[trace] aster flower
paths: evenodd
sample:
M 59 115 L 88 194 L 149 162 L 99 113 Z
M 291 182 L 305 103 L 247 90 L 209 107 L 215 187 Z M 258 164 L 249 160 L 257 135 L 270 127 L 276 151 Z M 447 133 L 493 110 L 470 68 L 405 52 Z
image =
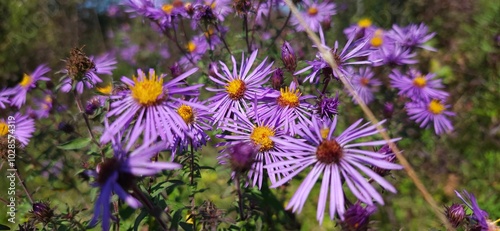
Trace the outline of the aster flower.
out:
M 231 151 L 224 150 L 240 143 L 252 143 L 258 148 L 258 152 L 255 155 L 251 168 L 249 169 L 248 176 L 251 182 L 252 187 L 257 185 L 260 190 L 264 176 L 264 165 L 270 164 L 285 159 L 281 156 L 276 156 L 271 153 L 275 151 L 282 151 L 280 148 L 281 144 L 272 141 L 270 137 L 280 137 L 285 135 L 284 131 L 280 129 L 281 125 L 281 118 L 279 115 L 265 119 L 261 118 L 257 113 L 255 124 L 251 122 L 248 117 L 236 111 L 237 119 L 226 118 L 220 128 L 223 131 L 231 132 L 228 134 L 222 134 L 216 137 L 223 139 L 227 141 L 218 145 L 226 147 L 222 151 L 223 154 L 218 158 L 222 160 L 230 159 Z M 287 172 L 275 173 L 273 168 L 267 168 L 267 174 L 270 180 L 273 184 L 287 174 Z M 225 161 L 221 161 L 222 165 Z
M 209 26 L 206 32 L 203 34 L 206 39 L 210 50 L 215 50 L 216 46 L 222 43 L 221 36 L 226 36 L 225 35 L 228 30 L 228 28 L 223 26 L 217 26 L 219 27 L 214 29 L 212 26 Z M 215 30 L 218 29 L 219 31 Z M 219 34 L 219 32 L 220 33 L 220 37 Z
M 20 108 L 26 101 L 26 96 L 28 91 L 36 87 L 37 81 L 48 81 L 51 79 L 43 75 L 45 75 L 51 70 L 44 64 L 37 67 L 30 75 L 24 74 L 22 79 L 20 83 L 12 89 L 12 92 L 16 92 L 15 93 L 11 99 L 11 106 L 16 106 L 14 107 Z
M 377 28 L 372 25 L 372 21 L 368 18 L 362 18 L 357 23 L 350 26 L 343 31 L 346 37 L 350 38 L 352 36 L 358 39 L 372 34 L 375 30 Z
M 411 50 L 405 48 L 401 46 L 397 43 L 384 43 L 384 45 L 379 47 L 379 49 L 371 53 L 368 59 L 373 61 L 378 60 L 382 60 L 379 62 L 374 62 L 372 66 L 391 65 L 398 65 L 398 66 L 402 65 L 415 64 L 419 62 L 414 59 L 417 53 L 411 53 Z
M 354 89 L 366 105 L 374 100 L 374 93 L 377 89 L 378 86 L 382 85 L 382 82 L 375 78 L 374 79 L 374 74 L 371 69 L 372 68 L 366 67 L 361 67 L 358 72 L 355 72 L 352 76 L 350 83 L 351 83 Z M 353 97 L 353 102 L 358 103 L 354 99 Z
M 344 221 L 345 205 L 345 199 L 342 185 L 344 180 L 352 193 L 360 201 L 368 205 L 374 205 L 373 199 L 379 204 L 384 204 L 382 197 L 362 174 L 363 173 L 382 186 L 385 190 L 395 193 L 396 189 L 387 181 L 367 166 L 374 166 L 385 169 L 402 169 L 399 165 L 383 160 L 384 156 L 376 152 L 358 149 L 358 147 L 383 145 L 388 143 L 384 140 L 350 143 L 355 140 L 377 134 L 376 125 L 365 124 L 359 127 L 362 120 L 358 120 L 338 136 L 333 135 L 336 128 L 337 119 L 320 121 L 314 117 L 308 124 L 304 124 L 299 132 L 300 139 L 294 137 L 280 138 L 271 138 L 273 142 L 282 145 L 283 152 L 273 152 L 274 155 L 284 157 L 288 160 L 266 165 L 265 168 L 280 168 L 276 173 L 283 171 L 291 173 L 270 186 L 274 188 L 280 186 L 289 181 L 307 168 L 312 166 L 311 170 L 293 195 L 286 208 L 300 213 L 314 184 L 322 175 L 322 180 L 317 209 L 317 220 L 321 223 L 323 219 L 328 195 L 330 196 L 329 211 L 330 219 L 334 219 L 335 215 Z M 392 139 L 393 142 L 400 139 Z
M 339 99 L 338 94 L 334 97 L 327 97 L 326 95 L 322 95 L 317 103 L 315 113 L 319 118 L 333 118 L 333 116 L 337 115 L 338 111 Z
M 474 231 L 475 230 L 487 231 L 491 229 L 489 229 L 489 225 L 487 220 L 489 215 L 488 214 L 488 213 L 480 209 L 480 208 L 474 195 L 475 194 L 470 194 L 465 190 L 463 190 L 462 194 L 455 190 L 455 194 L 462 200 L 469 209 L 471 209 L 473 213 L 471 217 L 476 222 Z
M 36 119 L 47 118 L 49 115 L 52 108 L 53 101 L 52 96 L 51 94 L 47 93 L 42 98 L 36 99 L 35 98 L 35 103 L 38 107 L 37 109 L 29 108 L 28 107 L 26 115 L 27 114 L 32 118 Z
M 233 1 L 229 0 L 204 0 L 204 4 L 210 7 L 212 11 L 216 17 L 219 21 L 224 21 L 225 17 L 231 13 L 233 11 L 231 2 Z
M 273 2 L 272 1 L 266 2 L 268 1 L 254 1 L 253 5 L 255 9 L 253 10 L 256 12 L 255 15 L 255 21 L 254 19 L 255 24 L 262 26 L 264 25 L 265 21 L 268 16 L 270 12 L 270 6 L 271 6 Z
M 308 99 L 316 98 L 312 95 L 303 95 L 294 81 L 292 81 L 288 87 L 282 88 L 279 91 L 273 90 L 264 95 L 265 96 L 262 100 L 263 104 L 258 106 L 255 112 L 263 118 L 276 117 L 281 117 L 283 121 L 283 126 L 284 132 L 292 135 L 296 134 L 295 127 L 296 120 L 303 122 L 305 120 L 310 120 L 312 105 L 307 102 Z M 248 113 L 252 118 L 254 115 L 252 109 Z
M 303 0 L 302 3 L 303 10 L 300 14 L 308 26 L 312 31 L 317 32 L 321 27 L 321 22 L 329 19 L 336 14 L 336 6 L 335 4 L 325 0 L 325 1 L 320 2 L 317 0 Z M 304 31 L 305 29 L 300 23 L 298 19 L 294 15 L 290 22 L 295 27 L 297 31 Z
M 176 138 L 176 145 L 172 145 L 176 148 L 172 153 L 177 153 L 188 149 L 188 146 L 192 146 L 193 150 L 197 150 L 201 147 L 205 145 L 210 138 L 206 132 L 212 129 L 212 119 L 211 112 L 204 106 L 206 102 L 199 101 L 197 98 L 193 98 L 188 101 L 191 104 L 177 103 L 177 109 L 176 111 L 187 125 L 187 129 L 183 130 L 184 135 Z M 174 155 L 171 156 L 174 158 Z M 196 105 L 198 106 L 191 106 Z
M 5 88 L 1 90 L 0 91 L 0 108 L 4 109 L 5 107 L 6 109 L 6 105 L 10 104 L 10 102 L 9 98 L 14 92 L 15 91 L 11 88 Z
M 29 143 L 31 137 L 35 130 L 35 123 L 33 119 L 28 116 L 22 114 L 18 112 L 12 116 L 13 120 L 12 119 L 6 120 L 0 119 L 0 137 L 5 137 L 9 134 L 9 130 L 14 132 L 10 134 L 13 135 L 19 143 L 25 146 Z M 16 129 L 9 129 L 9 125 L 14 125 Z
M 209 76 L 210 79 L 219 85 L 224 86 L 224 89 L 211 88 L 207 88 L 208 91 L 216 92 L 216 95 L 208 99 L 210 103 L 209 106 L 214 114 L 214 123 L 218 123 L 225 118 L 231 116 L 232 112 L 237 111 L 244 113 L 249 107 L 247 101 L 252 101 L 256 97 L 262 97 L 264 90 L 261 86 L 267 82 L 272 71 L 271 72 L 272 63 L 266 66 L 267 56 L 251 73 L 250 71 L 256 59 L 259 50 L 255 50 L 251 55 L 250 58 L 245 59 L 244 54 L 243 53 L 240 67 L 238 72 L 237 63 L 233 55 L 232 58 L 233 66 L 232 73 L 225 63 L 220 62 L 222 73 L 220 73 L 214 69 L 216 76 Z
M 75 88 L 78 94 L 83 94 L 84 86 L 89 89 L 94 88 L 96 84 L 102 82 L 102 79 L 97 74 L 104 74 L 111 75 L 113 69 L 115 69 L 116 60 L 108 54 L 101 55 L 94 59 L 94 56 L 87 57 L 80 48 L 74 48 L 70 53 L 70 57 L 66 61 L 66 68 L 60 72 L 66 75 L 61 80 L 61 84 L 60 88 L 62 92 L 68 92 Z
M 126 0 L 125 2 L 124 0 L 124 5 L 128 6 L 128 9 L 126 9 L 126 12 L 133 13 L 132 15 L 133 17 L 137 16 L 152 17 L 151 13 L 151 9 L 155 9 L 155 6 L 153 1 L 149 0 Z
M 452 204 L 450 207 L 446 206 L 445 207 L 445 215 L 450 223 L 452 224 L 452 226 L 456 228 L 464 219 L 465 221 L 466 214 L 465 210 L 465 206 L 462 204 Z
M 410 118 L 418 123 L 420 123 L 420 127 L 425 127 L 431 122 L 433 122 L 434 128 L 435 133 L 439 135 L 445 132 L 453 131 L 453 126 L 447 116 L 454 116 L 455 113 L 445 110 L 449 108 L 449 105 L 445 105 L 441 100 L 437 99 L 425 101 L 419 102 L 413 102 L 406 105 L 408 116 L 409 114 Z
M 117 116 L 116 120 L 110 125 L 101 138 L 101 142 L 105 143 L 110 141 L 113 135 L 118 133 L 122 129 L 130 126 L 130 130 L 127 138 L 130 139 L 129 145 L 132 145 L 138 138 L 142 134 L 146 143 L 154 141 L 159 137 L 170 145 L 174 143 L 176 136 L 183 136 L 186 129 L 188 128 L 182 117 L 176 112 L 177 108 L 177 103 L 181 103 L 205 110 L 209 110 L 204 106 L 173 97 L 176 95 L 187 97 L 198 96 L 201 84 L 184 87 L 179 87 L 185 79 L 197 71 L 196 67 L 181 75 L 176 78 L 164 83 L 164 73 L 158 76 L 153 69 L 149 69 L 149 78 L 142 70 L 138 70 L 138 77 L 133 76 L 133 80 L 123 76 L 121 81 L 129 86 L 130 90 L 125 91 L 121 94 L 110 97 L 114 100 L 110 106 L 110 110 L 107 114 L 108 117 Z M 135 124 L 131 126 L 132 120 L 135 120 Z
M 133 187 L 136 177 L 151 176 L 166 170 L 172 170 L 181 168 L 180 164 L 169 162 L 151 162 L 151 158 L 161 151 L 165 148 L 165 144 L 161 142 L 150 146 L 150 143 L 146 143 L 132 151 L 128 148 L 124 148 L 120 141 L 122 136 L 118 135 L 112 139 L 112 145 L 114 152 L 113 157 L 99 164 L 96 171 L 89 173 L 97 179 L 93 186 L 100 188 L 100 192 L 98 197 L 95 202 L 93 217 L 89 224 L 90 227 L 95 226 L 101 217 L 102 223 L 102 230 L 109 230 L 111 217 L 110 208 L 111 199 L 113 194 L 117 194 L 119 198 L 126 202 L 131 208 L 138 208 L 142 206 L 141 202 L 127 192 Z
M 187 54 L 180 59 L 179 63 L 185 67 L 187 66 L 196 64 L 202 57 L 205 54 L 209 47 L 209 45 L 204 37 L 205 36 L 195 36 L 193 39 L 186 44 L 186 50 Z
M 354 59 L 358 59 L 362 57 L 368 56 L 371 52 L 370 50 L 363 49 L 367 42 L 367 40 L 360 40 L 353 42 L 355 36 L 351 36 L 344 47 L 339 53 L 338 44 L 337 40 L 333 49 L 326 46 L 323 32 L 320 28 L 320 34 L 321 42 L 323 47 L 331 52 L 339 70 L 342 74 L 347 75 L 349 74 L 346 69 L 347 65 L 372 64 L 378 62 L 377 60 L 369 61 L 354 61 L 348 62 L 349 60 Z M 318 52 L 315 60 L 308 62 L 309 66 L 298 71 L 294 75 L 300 74 L 312 69 L 312 72 L 303 80 L 305 81 L 309 80 L 311 83 L 317 83 L 319 79 L 317 78 L 322 71 L 324 75 L 329 78 L 333 73 L 338 79 L 337 72 L 333 72 L 329 64 L 322 57 Z
M 407 73 L 407 75 L 404 75 L 398 70 L 395 68 L 389 76 L 391 80 L 391 86 L 399 90 L 399 95 L 405 95 L 415 101 L 424 101 L 432 99 L 445 99 L 449 94 L 439 89 L 444 88 L 441 79 L 435 79 L 436 74 L 432 73 L 425 75 L 414 69 L 410 69 Z
M 418 47 L 428 50 L 432 51 L 436 51 L 435 49 L 429 46 L 423 45 L 425 43 L 435 36 L 436 32 L 428 33 L 428 27 L 422 23 L 418 25 L 411 24 L 403 28 L 393 24 L 392 30 L 388 34 L 394 41 L 400 44 L 404 47 L 412 50 Z

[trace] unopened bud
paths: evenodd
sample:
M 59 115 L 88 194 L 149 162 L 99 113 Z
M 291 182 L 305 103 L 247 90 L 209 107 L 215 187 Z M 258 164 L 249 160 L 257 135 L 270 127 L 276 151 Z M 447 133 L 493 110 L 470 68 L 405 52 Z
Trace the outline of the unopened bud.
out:
M 216 72 L 217 68 L 217 63 L 213 62 L 211 62 L 210 64 L 209 62 L 208 70 L 209 68 L 208 72 L 209 76 L 215 77 L 217 76 L 216 74 L 217 70 Z
M 445 206 L 445 215 L 453 226 L 454 227 L 458 227 L 459 224 L 464 220 L 466 216 L 465 209 L 464 205 L 460 204 L 453 204 L 449 207 Z
M 171 74 L 172 74 L 172 78 L 175 78 L 181 75 L 182 73 L 182 69 L 179 64 L 180 63 L 175 62 L 170 68 Z
M 339 99 L 337 94 L 336 97 L 329 97 L 323 96 L 317 105 L 319 115 L 322 117 L 331 118 L 338 113 L 337 109 L 339 104 Z
M 271 78 L 272 87 L 277 90 L 281 89 L 282 86 L 284 82 L 284 74 L 282 69 L 281 68 L 277 68 L 273 73 L 272 77 Z
M 290 44 L 286 41 L 285 41 L 282 46 L 281 51 L 282 49 L 281 55 L 283 63 L 285 67 L 289 72 L 293 73 L 295 70 L 297 66 L 297 59 L 294 51 Z
M 342 230 L 351 231 L 364 231 L 368 229 L 369 220 L 369 216 L 375 212 L 376 211 L 376 207 L 372 205 L 368 205 L 365 209 L 358 203 L 356 203 L 347 209 L 347 210 L 344 214 L 344 220 L 341 222 Z
M 388 102 L 384 104 L 383 111 L 384 117 L 388 119 L 392 118 L 392 117 L 394 110 L 394 104 L 390 102 Z
M 256 145 L 251 142 L 242 142 L 232 146 L 228 149 L 231 167 L 235 172 L 240 173 L 245 172 L 251 169 L 252 164 L 254 163 L 254 158 L 257 153 L 259 149 L 257 145 Z
M 396 159 L 396 157 L 392 150 L 388 145 L 387 145 L 382 146 L 378 151 L 378 153 L 385 155 L 385 156 L 384 160 L 391 163 L 394 163 Z M 390 170 L 385 169 L 374 166 L 372 170 L 381 176 L 385 176 L 389 175 L 390 171 Z
M 49 222 L 53 216 L 54 215 L 53 210 L 52 210 L 47 202 L 37 202 L 33 204 L 33 209 L 34 210 L 30 211 L 33 216 L 35 220 L 41 222 L 45 224 Z

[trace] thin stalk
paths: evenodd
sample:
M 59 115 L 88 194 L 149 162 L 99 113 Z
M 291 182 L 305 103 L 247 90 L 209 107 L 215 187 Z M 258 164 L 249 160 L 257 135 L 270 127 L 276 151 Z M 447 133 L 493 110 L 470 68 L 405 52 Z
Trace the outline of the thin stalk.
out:
M 116 223 L 115 230 L 118 231 L 120 230 L 120 224 L 119 209 L 118 201 L 114 201 L 113 204 L 115 213 L 117 214 L 116 217 Z
M 222 41 L 225 47 L 228 51 L 231 56 L 232 54 L 232 53 L 224 37 L 223 35 L 222 37 L 222 32 L 219 28 L 217 24 L 218 23 L 214 23 L 214 25 L 216 28 L 218 32 L 219 37 Z
M 245 217 L 243 207 L 244 206 L 243 199 L 244 199 L 241 191 L 240 180 L 240 174 L 236 174 L 235 179 L 236 189 L 237 187 L 239 210 L 240 216 L 240 220 L 245 220 Z
M 416 173 L 411 165 L 401 153 L 401 152 L 391 140 L 388 134 L 380 124 L 378 120 L 370 109 L 366 105 L 349 83 L 344 74 L 339 71 L 331 53 L 324 49 L 318 37 L 308 26 L 303 19 L 298 10 L 291 0 L 284 0 L 285 2 L 298 20 L 305 29 L 310 38 L 318 48 L 323 58 L 330 66 L 340 79 L 344 85 L 352 95 L 372 124 L 376 125 L 378 131 L 387 142 L 389 146 L 398 159 L 410 178 L 421 193 L 426 201 L 431 207 L 436 216 L 440 219 L 442 223 L 446 226 L 447 230 L 455 230 L 444 215 L 434 199 L 432 197 Z
M 101 160 L 104 161 L 105 157 L 104 152 L 102 151 L 100 143 L 98 142 L 93 133 L 91 128 L 89 120 L 83 108 L 82 102 L 77 93 L 75 89 L 73 92 L 77 106 L 81 115 L 83 116 L 86 126 L 87 129 L 92 141 L 93 142 L 97 145 L 100 151 L 101 156 Z
M 162 228 L 162 230 L 166 230 L 169 228 L 168 227 L 165 221 L 161 218 L 161 214 L 165 214 L 162 209 L 161 212 L 162 213 L 156 213 L 154 205 L 151 202 L 135 184 L 132 189 L 136 198 L 144 204 L 148 210 L 148 212 L 156 218 L 156 220 Z
M 292 12 L 290 11 L 283 25 L 278 31 L 277 33 L 273 38 L 268 48 L 269 50 L 270 46 L 274 46 L 273 45 L 277 39 L 278 38 L 279 38 L 282 32 L 283 32 L 287 25 L 292 15 Z
M 34 202 L 31 195 L 28 190 L 25 183 L 21 177 L 17 168 L 17 166 L 15 172 L 15 173 L 17 177 L 20 182 L 22 187 L 26 194 L 31 204 L 33 205 Z
M 247 49 L 248 53 L 251 53 L 251 44 L 249 43 L 248 36 L 248 20 L 246 12 L 244 15 L 243 26 L 245 30 L 245 40 L 247 45 Z

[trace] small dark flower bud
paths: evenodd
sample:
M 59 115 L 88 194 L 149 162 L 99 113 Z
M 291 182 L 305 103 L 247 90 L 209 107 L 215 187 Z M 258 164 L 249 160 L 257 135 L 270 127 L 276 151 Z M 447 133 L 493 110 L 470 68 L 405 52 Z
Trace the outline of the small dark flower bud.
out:
M 281 68 L 277 68 L 273 73 L 272 77 L 271 78 L 272 87 L 277 90 L 280 90 L 284 82 L 284 74 L 282 69 Z
M 66 133 L 70 133 L 74 132 L 74 127 L 72 125 L 65 122 L 60 122 L 58 126 L 58 128 L 59 130 L 64 132 Z
M 384 105 L 383 109 L 383 113 L 384 117 L 388 119 L 392 118 L 392 117 L 394 110 L 394 104 L 390 102 L 386 102 Z
M 247 13 L 251 10 L 252 6 L 251 1 L 249 0 L 237 0 L 233 1 L 233 7 L 238 15 L 246 14 Z
M 396 157 L 392 150 L 388 145 L 384 145 L 381 149 L 378 150 L 378 153 L 384 154 L 386 157 L 383 159 L 389 162 L 394 163 L 396 159 Z M 390 170 L 385 169 L 374 166 L 372 170 L 381 176 L 385 176 L 389 175 L 390 171 Z
M 213 76 L 213 77 L 217 76 L 216 73 L 217 67 L 217 63 L 213 62 L 211 62 L 210 64 L 209 62 L 208 70 L 209 68 L 208 72 L 209 76 Z
M 242 173 L 247 171 L 251 169 L 251 167 L 254 162 L 254 158 L 258 151 L 259 147 L 251 142 L 242 142 L 232 146 L 228 150 L 231 167 L 234 171 L 238 173 Z
M 282 49 L 281 55 L 283 63 L 285 67 L 289 72 L 293 73 L 295 70 L 297 66 L 297 58 L 293 49 L 290 44 L 286 41 L 285 41 L 282 46 L 281 51 Z
M 463 204 L 452 204 L 450 207 L 446 206 L 445 207 L 445 215 L 453 226 L 454 227 L 458 227 L 459 224 L 465 219 L 466 215 L 465 208 Z
M 37 202 L 33 204 L 33 210 L 29 212 L 33 215 L 33 217 L 36 221 L 41 222 L 45 224 L 49 223 L 54 214 L 52 209 L 50 207 L 49 203 L 45 202 Z
M 321 117 L 326 117 L 331 118 L 338 113 L 337 109 L 339 104 L 339 99 L 337 94 L 335 97 L 329 97 L 323 96 L 319 102 L 318 101 L 317 108 L 318 112 Z
M 85 113 L 88 115 L 93 115 L 96 109 L 97 109 L 102 106 L 101 101 L 98 96 L 95 97 L 91 98 L 87 103 L 85 110 Z
M 182 73 L 182 69 L 179 64 L 180 63 L 175 62 L 169 69 L 170 69 L 172 76 L 172 78 L 175 78 L 181 75 Z
M 351 231 L 365 231 L 368 229 L 369 217 L 372 214 L 376 211 L 376 207 L 372 205 L 372 206 L 368 205 L 365 209 L 358 203 L 355 204 L 348 208 L 344 215 L 344 220 L 341 222 L 342 230 Z

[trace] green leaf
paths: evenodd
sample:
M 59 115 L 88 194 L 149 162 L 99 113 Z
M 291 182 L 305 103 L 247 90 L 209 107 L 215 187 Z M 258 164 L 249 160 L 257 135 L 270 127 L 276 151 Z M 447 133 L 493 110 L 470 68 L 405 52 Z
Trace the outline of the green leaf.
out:
M 72 140 L 63 144 L 59 145 L 58 148 L 65 150 L 71 150 L 80 149 L 85 147 L 88 146 L 91 141 L 91 138 L 79 138 Z

